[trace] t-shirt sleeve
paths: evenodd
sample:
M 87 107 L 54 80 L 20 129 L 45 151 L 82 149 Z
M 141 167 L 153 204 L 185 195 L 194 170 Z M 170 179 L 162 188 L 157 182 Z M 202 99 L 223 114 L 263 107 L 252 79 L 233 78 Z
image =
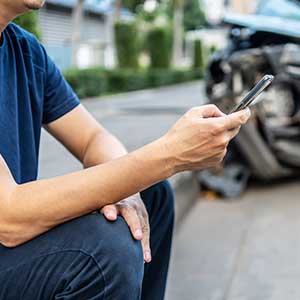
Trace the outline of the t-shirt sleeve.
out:
M 50 57 L 46 53 L 43 48 L 45 56 L 45 82 L 44 93 L 43 116 L 43 124 L 47 124 L 58 119 L 78 106 L 80 102 L 78 98 L 57 67 Z

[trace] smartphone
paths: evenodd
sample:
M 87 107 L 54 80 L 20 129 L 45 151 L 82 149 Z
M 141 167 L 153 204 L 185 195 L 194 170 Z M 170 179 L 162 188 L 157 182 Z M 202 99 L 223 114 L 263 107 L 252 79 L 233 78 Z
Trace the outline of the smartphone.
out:
M 233 113 L 244 109 L 248 107 L 263 91 L 265 89 L 270 85 L 274 78 L 274 76 L 272 75 L 265 75 L 246 95 L 241 102 L 236 105 L 231 111 L 230 113 Z

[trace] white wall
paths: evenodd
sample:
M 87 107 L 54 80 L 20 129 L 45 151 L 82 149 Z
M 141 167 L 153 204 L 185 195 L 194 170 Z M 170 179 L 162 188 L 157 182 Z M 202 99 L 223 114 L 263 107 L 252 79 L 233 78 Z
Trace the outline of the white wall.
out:
M 207 18 L 210 23 L 216 24 L 220 22 L 224 14 L 225 10 L 224 4 L 224 0 L 202 0 L 203 7 Z
M 217 24 L 221 21 L 223 16 L 226 12 L 227 10 L 231 12 L 242 13 L 250 13 L 254 12 L 257 6 L 260 1 L 258 0 L 230 0 L 228 8 L 225 7 L 224 0 L 202 0 L 203 6 L 207 17 L 209 22 L 213 24 Z

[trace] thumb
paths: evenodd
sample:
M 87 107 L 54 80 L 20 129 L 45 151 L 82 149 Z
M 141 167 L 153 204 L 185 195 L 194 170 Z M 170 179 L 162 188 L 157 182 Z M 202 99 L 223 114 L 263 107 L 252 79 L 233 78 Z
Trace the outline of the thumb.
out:
M 219 117 L 219 122 L 222 124 L 224 129 L 229 130 L 236 128 L 246 123 L 250 117 L 251 116 L 251 112 L 249 108 L 246 108 L 246 109 L 227 115 L 220 118 Z
M 104 206 L 101 210 L 101 213 L 104 215 L 107 220 L 111 221 L 115 221 L 117 218 L 118 213 L 117 208 L 115 205 L 108 205 Z

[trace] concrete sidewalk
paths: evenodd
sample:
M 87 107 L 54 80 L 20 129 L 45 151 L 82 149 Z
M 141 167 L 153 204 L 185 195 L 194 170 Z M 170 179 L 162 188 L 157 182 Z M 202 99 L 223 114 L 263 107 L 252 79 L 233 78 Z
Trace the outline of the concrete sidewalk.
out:
M 168 295 L 167 300 L 295 300 L 300 299 L 300 197 L 300 185 L 298 180 L 290 183 L 252 188 L 241 199 L 225 202 L 221 201 L 211 202 L 200 200 L 180 227 L 175 237 L 174 250 L 169 282 Z

